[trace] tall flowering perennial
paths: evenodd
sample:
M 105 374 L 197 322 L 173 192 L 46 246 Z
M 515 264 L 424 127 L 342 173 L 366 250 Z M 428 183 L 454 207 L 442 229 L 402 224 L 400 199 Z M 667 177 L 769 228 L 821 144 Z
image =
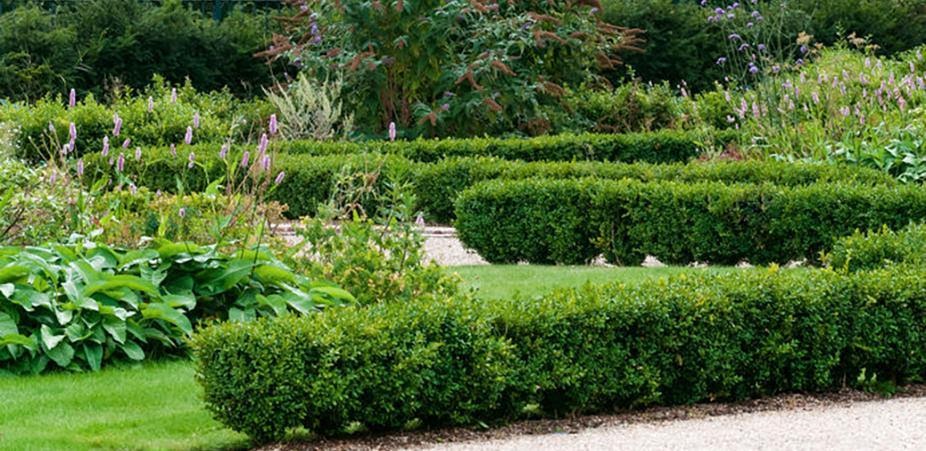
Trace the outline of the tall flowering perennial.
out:
M 728 82 L 750 85 L 765 75 L 777 73 L 784 69 L 800 65 L 810 52 L 810 36 L 799 33 L 809 24 L 809 18 L 801 11 L 789 8 L 787 1 L 760 2 L 756 0 L 745 0 L 741 2 L 731 2 L 722 7 L 710 7 L 708 1 L 701 2 L 708 26 L 719 27 L 724 37 L 724 54 L 716 56 L 715 64 L 723 68 Z
M 457 1 L 435 0 L 408 1 L 400 0 L 292 0 L 295 13 L 282 21 L 288 36 L 277 36 L 263 56 L 286 59 L 316 79 L 344 80 L 343 103 L 355 115 L 356 123 L 369 124 L 365 132 L 383 134 L 392 121 L 407 134 L 428 136 L 482 134 L 497 129 L 528 128 L 538 132 L 549 126 L 542 111 L 544 105 L 561 106 L 565 85 L 577 86 L 594 80 L 599 68 L 619 65 L 618 53 L 636 49 L 638 31 L 614 26 L 599 19 L 600 0 L 541 2 L 521 2 L 490 0 Z

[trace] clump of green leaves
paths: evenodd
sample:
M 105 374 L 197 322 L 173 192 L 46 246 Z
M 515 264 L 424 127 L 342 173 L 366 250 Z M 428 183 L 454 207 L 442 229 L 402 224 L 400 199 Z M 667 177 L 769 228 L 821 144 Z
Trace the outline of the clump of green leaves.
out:
M 197 324 L 219 320 L 243 321 L 265 316 L 314 313 L 324 307 L 352 303 L 353 296 L 328 282 L 313 281 L 292 271 L 264 249 L 244 250 L 229 254 L 222 253 L 217 247 L 159 241 L 146 248 L 126 251 L 91 242 L 43 247 L 0 247 L 0 372 L 39 373 L 47 369 L 98 370 L 104 363 L 121 360 L 141 360 L 149 356 L 185 353 L 184 342 Z
M 401 135 L 458 136 L 515 131 L 541 134 L 550 128 L 540 106 L 559 103 L 565 85 L 576 86 L 593 78 L 598 68 L 618 65 L 617 52 L 634 47 L 636 32 L 605 23 L 597 18 L 601 7 L 597 0 L 570 2 L 489 0 L 480 1 L 434 0 L 407 2 L 400 0 L 366 0 L 349 2 L 313 0 L 302 3 L 295 16 L 287 19 L 289 37 L 278 36 L 267 56 L 286 57 L 320 80 L 333 76 L 345 80 L 345 103 L 369 134 L 383 134 L 390 123 L 397 123 Z

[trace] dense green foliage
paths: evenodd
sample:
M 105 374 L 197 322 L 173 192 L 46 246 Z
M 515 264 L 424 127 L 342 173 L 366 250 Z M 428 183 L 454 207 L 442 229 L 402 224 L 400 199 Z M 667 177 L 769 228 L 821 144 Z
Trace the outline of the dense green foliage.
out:
M 845 166 L 767 161 L 719 162 L 700 162 L 668 164 L 635 163 L 631 164 L 589 161 L 565 162 L 527 162 L 488 158 L 445 158 L 432 163 L 410 161 L 402 156 L 374 154 L 325 155 L 321 156 L 279 153 L 274 162 L 275 169 L 285 172 L 285 179 L 270 195 L 269 199 L 288 205 L 287 216 L 296 217 L 315 214 L 318 205 L 331 199 L 339 174 L 366 174 L 373 178 L 376 191 L 383 191 L 389 178 L 408 183 L 415 196 L 414 210 L 423 212 L 430 220 L 447 223 L 454 219 L 453 203 L 460 192 L 479 182 L 489 180 L 518 180 L 534 177 L 569 179 L 592 177 L 617 180 L 627 178 L 643 180 L 714 181 L 750 183 L 768 182 L 790 186 L 822 182 L 851 181 L 866 184 L 896 184 L 890 176 L 873 170 Z M 181 146 L 176 158 L 166 149 L 151 149 L 146 151 L 141 164 L 128 159 L 125 170 L 135 177 L 135 183 L 152 191 L 174 192 L 179 183 L 189 192 L 205 190 L 211 178 L 223 173 L 225 162 L 218 158 L 218 145 Z M 109 173 L 110 159 L 94 156 L 87 158 L 87 174 L 91 177 Z M 374 216 L 381 202 L 373 198 L 366 198 L 364 204 L 368 213 Z M 192 151 L 196 157 L 196 167 L 189 170 L 187 156 Z M 227 159 L 234 162 L 240 157 L 232 151 Z M 301 142 L 281 143 L 281 147 L 298 146 Z M 402 152 L 403 148 L 388 146 L 387 150 Z M 513 146 L 521 140 L 510 140 Z M 333 149 L 342 145 L 332 144 Z M 359 146 L 350 145 L 357 151 Z
M 870 186 L 848 183 L 821 183 L 792 187 L 769 184 L 727 184 L 716 182 L 682 183 L 671 181 L 662 182 L 534 179 L 514 182 L 492 181 L 480 184 L 460 194 L 456 206 L 456 226 L 461 240 L 491 262 L 583 263 L 602 253 L 609 262 L 627 265 L 639 264 L 647 254 L 667 263 L 709 262 L 713 264 L 734 264 L 744 259 L 752 263 L 785 262 L 801 259 L 815 260 L 839 238 L 857 229 L 905 226 L 909 221 L 926 219 L 926 194 L 917 186 L 891 185 Z
M 721 399 L 741 399 L 787 391 L 815 391 L 839 388 L 866 372 L 884 380 L 902 382 L 926 377 L 926 274 L 922 269 L 901 267 L 877 273 L 842 275 L 826 271 L 753 270 L 720 276 L 684 276 L 630 287 L 620 284 L 559 291 L 531 302 L 517 299 L 478 304 L 466 299 L 342 310 L 318 316 L 209 327 L 193 337 L 199 381 L 204 387 L 207 406 L 227 426 L 261 440 L 277 438 L 288 429 L 302 426 L 321 434 L 338 433 L 353 422 L 373 430 L 396 430 L 414 423 L 429 426 L 494 422 L 533 415 L 555 416 L 658 404 L 676 404 Z
M 329 305 L 337 305 L 352 301 L 351 296 L 339 288 L 294 273 L 266 252 L 244 251 L 226 255 L 214 246 L 204 247 L 188 243 L 158 242 L 148 248 L 126 251 L 114 249 L 101 244 L 54 245 L 47 247 L 0 247 L 0 346 L 0 370 L 16 373 L 39 373 L 52 367 L 76 370 L 97 370 L 105 363 L 121 360 L 142 360 L 147 356 L 182 352 L 185 338 L 193 332 L 193 326 L 203 321 L 226 320 L 243 321 L 262 316 L 286 315 L 290 311 L 307 314 Z
M 735 2 L 725 1 L 711 1 L 704 7 L 694 0 L 603 0 L 604 19 L 616 25 L 640 28 L 645 31 L 642 53 L 632 53 L 625 56 L 626 65 L 633 68 L 632 73 L 646 81 L 660 82 L 666 80 L 675 85 L 684 81 L 695 90 L 710 89 L 715 82 L 722 82 L 725 74 L 723 68 L 714 62 L 724 54 L 724 42 L 728 37 L 723 28 L 706 20 L 716 7 L 726 7 Z M 860 37 L 869 37 L 872 43 L 879 46 L 879 54 L 894 55 L 926 43 L 926 3 L 920 0 L 787 0 L 787 7 L 793 17 L 783 24 L 780 40 L 792 43 L 800 31 L 813 36 L 815 41 L 827 45 L 838 43 L 853 33 Z M 781 9 L 785 0 L 771 0 L 759 5 L 758 9 L 767 15 Z M 624 75 L 626 71 L 616 71 L 615 76 Z
M 832 251 L 825 256 L 826 264 L 836 270 L 856 271 L 877 269 L 888 265 L 905 263 L 921 265 L 926 261 L 926 228 L 921 224 L 914 224 L 896 232 L 886 227 L 866 232 L 857 231 L 852 235 L 839 239 L 833 246 Z
M 412 2 L 368 0 L 344 2 L 314 0 L 303 3 L 304 8 L 287 21 L 287 37 L 275 38 L 270 54 L 286 57 L 313 77 L 344 79 L 344 100 L 365 133 L 384 135 L 392 122 L 404 136 L 477 136 L 489 133 L 545 134 L 550 126 L 540 106 L 559 105 L 564 86 L 593 81 L 599 68 L 618 65 L 618 50 L 633 46 L 633 35 L 598 19 L 599 2 L 502 1 L 498 2 L 426 0 Z
M 64 93 L 75 87 L 82 95 L 89 92 L 101 96 L 119 85 L 140 88 L 148 84 L 155 73 L 177 84 L 189 79 L 198 90 L 218 90 L 226 87 L 238 94 L 253 93 L 272 81 L 270 66 L 252 55 L 265 48 L 276 25 L 266 13 L 233 12 L 221 23 L 185 7 L 175 0 L 159 3 L 131 0 L 83 0 L 79 2 L 62 2 L 60 7 L 50 10 L 32 4 L 15 8 L 0 15 L 0 98 L 37 100 L 51 93 Z

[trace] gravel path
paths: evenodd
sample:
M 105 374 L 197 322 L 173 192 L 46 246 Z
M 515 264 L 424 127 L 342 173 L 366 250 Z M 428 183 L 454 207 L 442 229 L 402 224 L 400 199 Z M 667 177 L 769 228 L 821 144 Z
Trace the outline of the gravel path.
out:
M 926 449 L 926 398 L 905 398 L 881 401 L 860 402 L 844 405 L 813 406 L 802 410 L 770 411 L 655 423 L 644 423 L 610 426 L 583 430 L 579 432 L 522 436 L 479 442 L 439 445 L 419 449 L 468 451 L 497 450 L 601 450 L 622 449 L 669 450 L 673 449 L 698 450 L 784 449 L 817 450 Z

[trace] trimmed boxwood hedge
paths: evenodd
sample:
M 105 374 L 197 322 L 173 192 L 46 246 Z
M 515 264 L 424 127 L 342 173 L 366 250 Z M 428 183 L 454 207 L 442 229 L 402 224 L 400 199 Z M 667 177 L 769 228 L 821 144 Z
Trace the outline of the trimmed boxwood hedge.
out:
M 914 224 L 896 232 L 886 227 L 879 230 L 871 230 L 866 232 L 858 231 L 849 236 L 839 239 L 833 246 L 832 251 L 827 254 L 824 259 L 828 266 L 836 270 L 847 271 L 858 271 L 875 269 L 897 264 L 913 264 L 922 265 L 926 260 L 926 224 Z
M 427 427 L 460 424 L 494 423 L 533 415 L 558 416 L 644 406 L 742 399 L 791 391 L 824 391 L 855 383 L 861 373 L 898 383 L 926 378 L 926 268 L 896 267 L 872 273 L 840 273 L 824 270 L 745 270 L 719 276 L 692 273 L 630 287 L 619 284 L 558 291 L 528 303 L 524 298 L 475 303 L 470 299 L 389 304 L 363 309 L 337 309 L 309 317 L 219 325 L 202 330 L 192 340 L 199 384 L 203 385 L 207 407 L 224 425 L 260 440 L 278 439 L 289 428 L 304 427 L 323 435 L 336 434 L 359 424 L 373 431 L 394 430 L 416 424 Z
M 698 132 L 663 130 L 646 133 L 614 134 L 564 134 L 525 138 L 479 138 L 399 141 L 395 142 L 381 141 L 351 142 L 322 142 L 303 140 L 278 143 L 276 148 L 283 153 L 320 155 L 331 154 L 350 154 L 374 152 L 402 156 L 414 161 L 433 162 L 448 157 L 494 157 L 511 160 L 536 161 L 568 161 L 581 160 L 665 163 L 687 161 L 700 154 L 705 146 L 705 135 Z M 733 141 L 736 137 L 735 132 L 723 131 L 713 138 L 721 145 Z
M 926 219 L 926 190 L 912 185 L 865 185 L 849 183 L 821 183 L 790 187 L 771 184 L 725 184 L 717 182 L 682 183 L 671 181 L 643 182 L 636 180 L 609 181 L 592 179 L 572 180 L 531 179 L 520 181 L 491 181 L 477 185 L 461 194 L 456 203 L 457 231 L 463 243 L 491 262 L 584 263 L 603 253 L 608 261 L 619 264 L 639 264 L 646 255 L 653 255 L 664 263 L 683 264 L 697 261 L 718 264 L 785 262 L 805 258 L 813 261 L 839 238 L 859 229 L 906 226 L 910 221 Z
M 289 205 L 289 214 L 294 217 L 314 214 L 318 204 L 330 198 L 336 177 L 342 170 L 369 171 L 381 170 L 385 176 L 378 179 L 381 184 L 390 175 L 399 175 L 411 183 L 418 201 L 417 208 L 433 221 L 447 223 L 455 219 L 453 204 L 459 193 L 481 181 L 497 179 L 515 180 L 537 177 L 572 179 L 592 176 L 607 179 L 619 179 L 699 181 L 709 180 L 746 183 L 769 182 L 785 185 L 801 185 L 820 182 L 847 181 L 869 184 L 898 184 L 889 174 L 869 169 L 832 165 L 754 161 L 705 163 L 701 162 L 666 164 L 591 162 L 531 162 L 511 161 L 494 158 L 451 158 L 432 163 L 415 162 L 401 156 L 376 154 L 310 156 L 281 153 L 277 157 L 273 169 L 287 172 L 284 182 L 273 194 L 273 199 Z M 186 146 L 178 150 L 178 157 L 171 156 L 167 149 L 152 148 L 143 152 L 145 168 L 135 182 L 150 189 L 171 192 L 177 189 L 177 178 L 181 179 L 187 191 L 200 191 L 208 185 L 208 174 L 215 176 L 224 172 L 222 163 L 216 156 L 219 146 Z M 92 176 L 111 171 L 108 160 L 97 156 L 87 157 L 87 174 Z M 199 166 L 193 170 L 186 170 L 187 156 L 192 151 Z M 127 162 L 128 173 L 133 173 L 138 164 L 130 157 Z

